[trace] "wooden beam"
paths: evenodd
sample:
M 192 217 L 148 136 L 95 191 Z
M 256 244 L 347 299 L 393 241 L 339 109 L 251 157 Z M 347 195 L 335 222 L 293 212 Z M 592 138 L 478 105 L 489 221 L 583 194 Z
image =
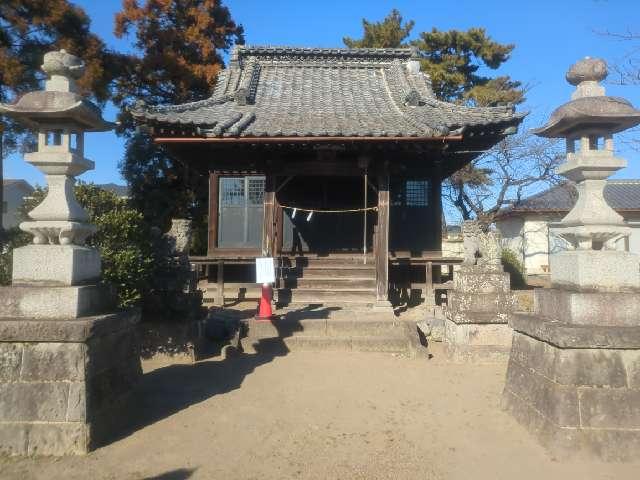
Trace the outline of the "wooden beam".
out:
M 284 144 L 307 143 L 317 144 L 318 143 L 391 143 L 428 143 L 454 141 L 463 141 L 463 135 L 451 135 L 449 136 L 425 137 L 373 137 L 369 136 L 357 137 L 261 137 L 158 137 L 154 138 L 154 143 L 197 143 L 256 144 Z
M 389 234 L 389 173 L 387 165 L 382 165 L 378 173 L 378 219 L 376 233 L 376 247 L 375 251 L 376 273 L 376 289 L 377 301 L 388 301 L 388 272 L 389 264 L 388 260 Z
M 210 254 L 217 248 L 218 234 L 219 184 L 219 176 L 217 172 L 210 172 L 209 179 L 209 208 L 208 231 L 208 253 Z

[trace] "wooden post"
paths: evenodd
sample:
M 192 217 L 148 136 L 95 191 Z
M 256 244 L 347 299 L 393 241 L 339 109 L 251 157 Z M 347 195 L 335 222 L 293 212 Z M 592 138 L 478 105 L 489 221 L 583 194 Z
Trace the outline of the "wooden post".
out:
M 433 263 L 427 260 L 425 268 L 425 305 L 427 308 L 435 306 L 435 291 L 433 283 Z
M 275 222 L 276 218 L 275 213 L 276 208 L 275 201 L 275 176 L 267 174 L 265 182 L 264 205 L 263 235 L 262 242 L 262 255 L 265 256 L 270 257 L 274 256 L 275 242 Z
M 376 271 L 376 287 L 377 301 L 388 301 L 388 292 L 389 288 L 388 277 L 388 270 L 389 266 L 388 261 L 389 239 L 389 174 L 387 166 L 385 164 L 382 169 L 378 172 L 378 218 L 376 234 L 376 247 L 375 251 Z
M 219 175 L 215 172 L 210 172 L 209 181 L 209 207 L 208 230 L 208 256 L 212 256 L 217 246 L 218 226 L 219 179 Z
M 220 259 L 217 263 L 217 267 L 216 298 L 216 304 L 220 305 L 220 306 L 224 307 L 225 302 L 224 291 L 224 261 Z

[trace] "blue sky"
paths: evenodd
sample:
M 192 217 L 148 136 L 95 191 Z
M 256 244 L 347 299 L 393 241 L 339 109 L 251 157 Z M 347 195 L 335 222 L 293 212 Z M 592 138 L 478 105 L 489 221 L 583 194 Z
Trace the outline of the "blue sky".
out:
M 380 20 L 393 8 L 398 8 L 405 18 L 415 20 L 414 35 L 434 27 L 443 30 L 482 26 L 497 41 L 517 45 L 511 57 L 496 74 L 506 74 L 531 86 L 527 102 L 519 109 L 531 111 L 526 129 L 544 123 L 553 109 L 568 100 L 573 88 L 564 81 L 564 74 L 570 65 L 584 56 L 601 57 L 612 63 L 621 61 L 634 48 L 631 44 L 598 34 L 603 31 L 622 32 L 630 30 L 640 33 L 640 7 L 637 0 L 526 0 L 518 2 L 502 0 L 462 0 L 445 2 L 409 0 L 319 0 L 226 0 L 235 20 L 245 26 L 247 44 L 341 47 L 343 36 L 359 37 L 361 33 L 361 19 Z M 86 153 L 96 164 L 96 169 L 81 176 L 84 181 L 124 183 L 116 167 L 123 154 L 123 142 L 112 133 L 93 133 L 86 137 Z M 120 8 L 121 0 L 77 0 L 78 4 L 86 10 L 92 19 L 92 30 L 101 36 L 110 46 L 122 50 L 130 49 L 128 39 L 118 40 L 113 35 L 113 16 Z M 15 155 L 5 159 L 4 178 L 24 178 L 32 183 L 43 183 L 42 174 Z M 615 175 L 620 178 L 640 178 L 640 153 L 624 147 L 623 142 L 617 141 L 618 153 L 628 159 L 629 167 Z M 607 94 L 625 97 L 640 108 L 640 86 L 619 86 L 607 84 Z M 107 108 L 103 116 L 110 120 L 115 118 L 114 108 Z

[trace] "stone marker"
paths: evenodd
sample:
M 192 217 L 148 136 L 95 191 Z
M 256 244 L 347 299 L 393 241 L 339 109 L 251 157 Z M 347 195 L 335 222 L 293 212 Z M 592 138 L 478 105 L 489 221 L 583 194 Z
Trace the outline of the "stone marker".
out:
M 107 131 L 113 125 L 104 121 L 98 108 L 77 93 L 75 80 L 82 75 L 84 64 L 80 59 L 62 50 L 45 54 L 42 69 L 47 75 L 45 90 L 27 93 L 12 104 L 0 104 L 0 111 L 36 131 L 38 140 L 37 151 L 25 155 L 26 160 L 45 174 L 48 186 L 47 197 L 29 215 L 32 220 L 21 224 L 19 228 L 34 235 L 33 244 L 13 250 L 12 286 L 0 288 L 0 454 L 17 455 L 51 455 L 82 454 L 106 441 L 126 422 L 131 390 L 141 373 L 134 328 L 140 314 L 132 311 L 114 312 L 114 296 L 100 283 L 101 269 L 99 252 L 83 245 L 96 228 L 88 223 L 88 216 L 74 196 L 75 176 L 93 168 L 93 162 L 84 158 L 84 131 Z
M 465 221 L 462 226 L 465 251 L 465 259 L 454 277 L 454 288 L 449 293 L 444 332 L 445 349 L 450 360 L 458 362 L 490 362 L 506 360 L 511 344 L 512 333 L 508 323 L 509 317 L 514 308 L 515 302 L 510 290 L 510 278 L 501 265 L 501 255 L 500 236 L 495 232 L 484 232 L 479 223 L 475 221 Z
M 557 109 L 546 126 L 535 131 L 540 136 L 566 139 L 568 156 L 558 172 L 576 183 L 579 196 L 575 206 L 560 223 L 555 232 L 570 242 L 573 248 L 550 256 L 551 288 L 535 290 L 534 314 L 514 314 L 511 323 L 514 333 L 503 399 L 504 407 L 557 457 L 571 456 L 579 453 L 614 461 L 637 459 L 640 451 L 640 257 L 628 252 L 609 250 L 610 241 L 630 233 L 621 216 L 608 205 L 603 195 L 606 179 L 616 171 L 626 166 L 626 161 L 614 156 L 612 134 L 640 123 L 640 112 L 623 99 L 604 96 L 604 89 L 599 83 L 608 73 L 603 60 L 587 58 L 573 65 L 567 74 L 568 82 L 577 86 L 571 101 Z

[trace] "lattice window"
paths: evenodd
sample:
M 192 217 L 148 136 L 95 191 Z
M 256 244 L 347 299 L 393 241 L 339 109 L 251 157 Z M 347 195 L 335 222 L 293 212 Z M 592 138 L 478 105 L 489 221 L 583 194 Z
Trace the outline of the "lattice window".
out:
M 248 199 L 248 203 L 251 205 L 261 205 L 263 204 L 265 184 L 265 178 L 249 178 L 247 187 Z
M 411 207 L 423 207 L 428 206 L 428 198 L 429 182 L 426 180 L 406 180 L 405 187 L 406 206 Z
M 245 202 L 245 185 L 244 178 L 221 178 L 221 200 L 222 206 L 242 206 Z

